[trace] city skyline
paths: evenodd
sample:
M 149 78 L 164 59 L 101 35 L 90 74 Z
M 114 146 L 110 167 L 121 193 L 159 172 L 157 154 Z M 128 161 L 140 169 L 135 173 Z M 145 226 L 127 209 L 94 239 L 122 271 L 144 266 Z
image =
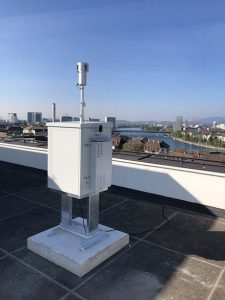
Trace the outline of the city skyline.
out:
M 26 119 L 26 111 L 42 111 L 45 118 L 51 116 L 51 102 L 57 103 L 57 116 L 67 114 L 79 117 L 79 90 L 76 86 L 77 79 L 76 68 L 76 61 L 87 61 L 90 65 L 86 95 L 86 103 L 85 116 L 103 119 L 108 115 L 116 116 L 120 120 L 136 121 L 145 120 L 163 120 L 174 121 L 177 115 L 184 115 L 189 119 L 213 116 L 225 117 L 225 70 L 222 65 L 225 60 L 224 43 L 225 24 L 224 20 L 225 6 L 223 1 L 173 1 L 116 1 L 112 3 L 105 1 L 48 1 L 29 1 L 23 0 L 19 2 L 13 1 L 6 1 L 1 5 L 0 36 L 1 45 L 0 52 L 2 59 L 0 73 L 1 88 L 0 93 L 1 104 L 0 116 L 6 118 L 8 113 L 15 111 L 20 119 Z

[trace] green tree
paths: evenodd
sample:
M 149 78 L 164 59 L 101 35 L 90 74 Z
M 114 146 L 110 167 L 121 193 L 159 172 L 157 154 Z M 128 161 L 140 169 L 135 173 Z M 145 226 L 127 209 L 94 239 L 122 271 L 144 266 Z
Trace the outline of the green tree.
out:
M 178 131 L 175 131 L 171 133 L 172 136 L 176 138 L 182 138 L 183 137 L 182 133 Z
M 135 141 L 130 141 L 126 143 L 123 146 L 122 150 L 124 151 L 139 152 L 143 152 L 143 148 L 144 144 L 142 143 L 138 143 Z
M 190 141 L 191 140 L 190 135 L 189 133 L 185 133 L 184 138 L 185 141 Z

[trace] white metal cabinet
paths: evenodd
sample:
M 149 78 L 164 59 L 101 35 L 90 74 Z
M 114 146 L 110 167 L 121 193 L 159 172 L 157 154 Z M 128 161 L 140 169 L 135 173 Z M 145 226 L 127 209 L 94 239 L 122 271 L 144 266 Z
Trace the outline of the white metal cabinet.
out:
M 86 122 L 82 123 L 78 122 L 56 122 L 47 124 L 48 128 L 48 186 L 49 188 L 61 191 L 71 195 L 77 198 L 82 198 L 96 192 L 100 192 L 108 189 L 111 184 L 112 168 L 112 150 L 111 135 L 112 123 L 98 122 Z

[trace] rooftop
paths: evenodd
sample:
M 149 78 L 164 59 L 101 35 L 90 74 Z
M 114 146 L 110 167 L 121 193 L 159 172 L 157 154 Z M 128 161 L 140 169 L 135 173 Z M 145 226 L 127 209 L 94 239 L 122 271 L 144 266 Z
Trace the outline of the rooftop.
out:
M 209 159 L 194 158 L 192 157 L 190 158 L 174 156 L 165 155 L 151 154 L 141 153 L 139 154 L 130 152 L 120 151 L 114 151 L 113 154 L 113 158 L 115 158 L 133 161 L 146 163 L 155 164 L 166 166 L 171 166 L 175 167 L 193 169 L 198 170 L 202 170 L 221 173 L 225 173 L 225 161 L 217 161 L 213 159 L 213 156 Z
M 10 138 L 5 141 L 4 140 L 0 140 L 0 145 L 4 145 L 8 144 L 16 146 L 23 146 L 43 149 L 47 149 L 47 142 L 45 141 L 35 140 L 32 138 Z M 25 139 L 25 143 L 24 141 Z
M 138 153 L 124 151 L 118 150 L 113 150 L 113 158 L 115 158 L 132 161 L 147 163 L 151 163 L 165 166 L 169 166 L 185 168 L 191 169 L 208 171 L 221 173 L 225 173 L 225 161 L 219 161 L 218 155 L 209 155 L 208 159 L 200 158 L 188 158 L 175 156 L 165 155 L 151 154 L 147 154 L 143 152 L 138 154 Z M 21 146 L 33 148 L 46 149 L 47 152 L 48 145 L 46 141 L 37 141 L 33 142 L 32 139 L 28 140 L 24 144 L 24 139 L 18 138 L 19 139 L 13 138 L 6 141 L 0 139 L 0 146 L 3 145 Z
M 0 162 L 0 268 L 1 272 L 0 281 L 0 299 L 64 299 L 68 300 L 77 299 L 198 299 L 225 299 L 225 249 L 225 222 L 223 211 L 213 210 L 203 206 L 193 205 L 159 196 L 118 187 L 113 185 L 109 191 L 102 193 L 100 199 L 100 223 L 126 232 L 130 234 L 130 245 L 96 268 L 81 279 L 26 249 L 26 241 L 28 237 L 58 224 L 60 220 L 60 194 L 47 189 L 47 172 L 4 162 Z M 74 216 L 81 216 L 81 210 L 74 199 Z M 85 198 L 82 203 L 85 214 Z

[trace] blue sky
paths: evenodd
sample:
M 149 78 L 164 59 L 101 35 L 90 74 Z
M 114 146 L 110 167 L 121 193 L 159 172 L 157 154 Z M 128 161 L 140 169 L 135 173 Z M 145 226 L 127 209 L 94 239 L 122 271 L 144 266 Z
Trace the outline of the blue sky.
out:
M 79 115 L 79 91 L 77 87 L 76 61 L 89 61 L 88 85 L 86 89 L 86 107 L 85 116 L 102 118 L 106 115 L 115 116 L 119 119 L 130 120 L 174 120 L 177 114 L 189 119 L 213 116 L 225 116 L 225 0 L 96 0 L 0 0 L 0 117 L 6 117 L 8 112 L 17 112 L 20 118 L 26 118 L 26 111 L 42 111 L 45 118 L 51 115 L 51 102 L 57 102 L 57 116 L 64 114 Z

